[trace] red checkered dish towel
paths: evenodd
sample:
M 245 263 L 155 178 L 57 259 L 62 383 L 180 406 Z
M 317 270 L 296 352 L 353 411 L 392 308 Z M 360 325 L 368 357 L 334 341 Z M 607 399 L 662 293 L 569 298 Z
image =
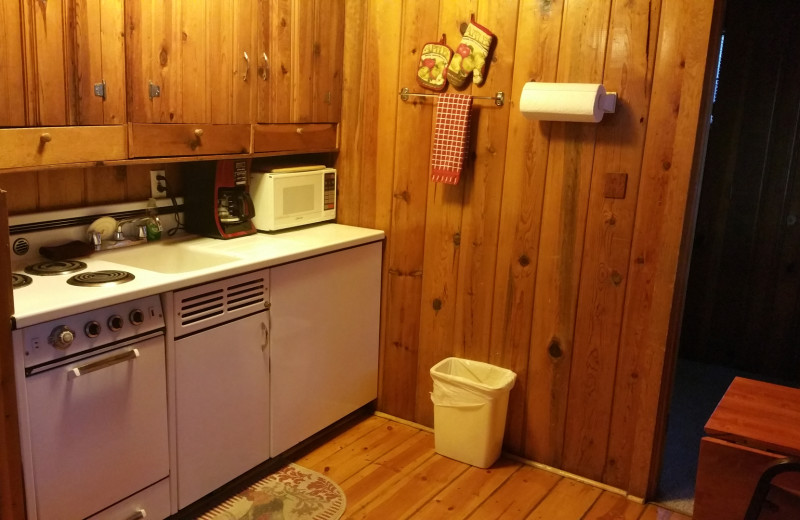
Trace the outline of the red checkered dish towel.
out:
M 468 150 L 470 129 L 470 119 L 472 104 L 472 96 L 463 94 L 441 94 L 438 99 L 436 121 L 431 160 L 431 177 L 433 181 L 451 184 L 457 184 L 464 164 L 464 160 Z

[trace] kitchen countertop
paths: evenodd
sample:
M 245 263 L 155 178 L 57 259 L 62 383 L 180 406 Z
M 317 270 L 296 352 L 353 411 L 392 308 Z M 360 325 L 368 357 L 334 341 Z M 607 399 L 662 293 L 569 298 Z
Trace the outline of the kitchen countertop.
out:
M 82 272 L 103 270 L 128 271 L 136 278 L 126 283 L 105 287 L 76 287 L 65 283 L 71 275 L 34 276 L 32 285 L 14 289 L 14 317 L 16 329 L 54 319 L 150 295 L 187 287 L 318 255 L 382 240 L 385 236 L 383 231 L 328 223 L 270 234 L 260 233 L 228 240 L 222 240 L 188 235 L 178 238 L 124 248 L 126 258 L 136 254 L 147 255 L 164 255 L 164 265 L 168 267 L 171 246 L 176 246 L 175 252 L 184 255 L 195 252 L 198 258 L 205 254 L 230 256 L 222 263 L 184 272 L 165 272 L 140 268 L 114 261 L 121 250 L 101 251 L 79 259 L 86 263 L 88 268 Z

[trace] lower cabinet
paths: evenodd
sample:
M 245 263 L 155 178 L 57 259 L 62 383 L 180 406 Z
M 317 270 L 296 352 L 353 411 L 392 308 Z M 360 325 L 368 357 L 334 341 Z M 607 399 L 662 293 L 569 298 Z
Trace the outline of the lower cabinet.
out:
M 270 276 L 271 306 L 271 367 L 270 390 L 271 455 L 276 456 L 369 402 L 377 398 L 381 260 L 382 243 L 377 242 L 272 268 Z
M 170 515 L 170 499 L 169 478 L 168 478 L 150 486 L 128 498 L 90 517 L 89 520 L 147 519 L 164 519 Z

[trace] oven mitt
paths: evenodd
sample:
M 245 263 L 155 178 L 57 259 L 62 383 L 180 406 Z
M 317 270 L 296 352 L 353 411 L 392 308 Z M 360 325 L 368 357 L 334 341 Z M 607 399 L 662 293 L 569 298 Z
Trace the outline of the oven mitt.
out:
M 446 35 L 443 33 L 442 38 L 439 42 L 433 42 L 425 44 L 422 49 L 417 78 L 418 83 L 424 88 L 437 91 L 445 89 L 447 85 L 447 79 L 446 72 L 447 66 L 452 56 L 453 52 L 446 44 Z
M 447 80 L 456 87 L 460 87 L 465 84 L 470 74 L 474 74 L 473 80 L 476 85 L 482 84 L 484 80 L 483 74 L 485 69 L 485 64 L 494 36 L 492 32 L 475 22 L 473 15 L 449 65 L 447 73 Z

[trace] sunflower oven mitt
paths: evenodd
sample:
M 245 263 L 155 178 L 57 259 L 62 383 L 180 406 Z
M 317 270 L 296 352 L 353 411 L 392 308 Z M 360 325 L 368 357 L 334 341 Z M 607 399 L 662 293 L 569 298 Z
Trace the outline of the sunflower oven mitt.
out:
M 455 87 L 460 87 L 465 84 L 470 74 L 474 74 L 474 83 L 479 86 L 484 80 L 485 63 L 494 37 L 493 33 L 484 27 L 476 23 L 473 16 L 465 31 L 462 39 L 448 67 L 447 78 Z
M 452 56 L 453 52 L 446 44 L 446 35 L 442 34 L 442 39 L 438 42 L 433 42 L 425 44 L 422 49 L 417 78 L 418 83 L 423 87 L 431 90 L 440 91 L 446 88 L 447 84 L 446 68 Z

